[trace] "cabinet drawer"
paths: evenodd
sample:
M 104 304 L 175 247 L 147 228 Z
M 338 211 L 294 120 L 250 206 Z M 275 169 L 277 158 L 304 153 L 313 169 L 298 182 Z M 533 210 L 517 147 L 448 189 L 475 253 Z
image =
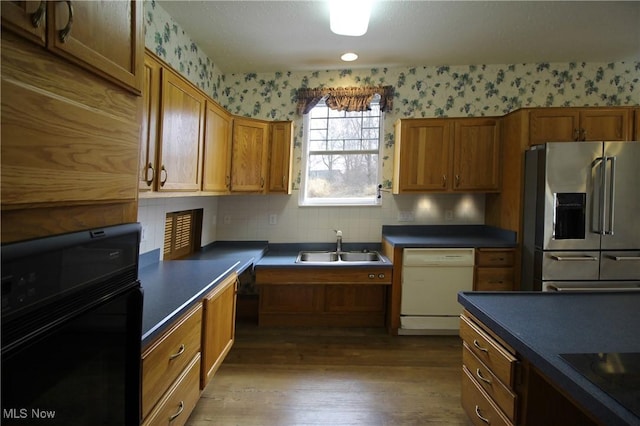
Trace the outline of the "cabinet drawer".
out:
M 195 357 L 190 362 L 186 369 L 148 418 L 144 421 L 143 426 L 169 425 L 174 426 L 181 426 L 185 424 L 191 412 L 194 408 L 200 396 L 199 382 L 200 362 L 200 353 L 197 353 Z
M 471 351 L 467 344 L 463 342 L 463 364 L 468 370 L 473 377 L 476 384 L 483 388 L 484 390 L 496 404 L 511 421 L 515 423 L 516 407 L 516 395 L 495 376 L 492 371 L 483 364 Z
M 473 424 L 477 426 L 484 426 L 488 425 L 497 426 L 506 426 L 513 425 L 502 413 L 488 396 L 475 382 L 472 378 L 471 374 L 467 368 L 463 366 L 461 396 L 462 406 Z
M 515 258 L 515 252 L 512 250 L 498 250 L 478 249 L 476 252 L 476 265 L 479 266 L 500 267 L 501 266 L 513 266 Z
M 194 309 L 177 321 L 175 325 L 148 349 L 142 354 L 142 413 L 144 419 L 159 399 L 187 366 L 198 352 L 200 352 L 201 338 L 202 304 L 198 304 Z
M 513 268 L 484 268 L 480 267 L 476 269 L 475 287 L 474 290 L 481 291 L 508 291 L 513 290 L 514 280 L 514 272 Z
M 512 389 L 514 389 L 516 358 L 494 339 L 482 330 L 468 318 L 464 315 L 461 315 L 460 335 L 464 342 L 466 342 L 469 348 L 493 373 L 499 380 Z

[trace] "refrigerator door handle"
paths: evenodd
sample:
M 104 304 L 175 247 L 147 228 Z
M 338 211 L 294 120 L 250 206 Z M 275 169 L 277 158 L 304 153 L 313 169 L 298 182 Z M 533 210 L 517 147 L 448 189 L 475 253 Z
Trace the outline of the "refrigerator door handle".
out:
M 592 164 L 592 168 L 596 168 L 596 179 L 594 179 L 594 184 L 596 180 L 600 180 L 598 189 L 599 195 L 597 210 L 598 214 L 597 221 L 592 218 L 591 222 L 595 228 L 592 232 L 596 234 L 604 235 L 605 220 L 604 216 L 606 189 L 606 157 L 597 157 Z M 595 203 L 592 204 L 592 212 L 595 212 L 596 208 Z M 594 187 L 594 194 L 596 191 Z
M 557 261 L 597 261 L 598 259 L 597 257 L 593 256 L 588 256 L 584 255 L 574 256 L 569 255 L 569 256 L 550 255 L 550 258 Z
M 618 261 L 640 261 L 640 256 L 623 256 L 607 255 L 606 257 L 613 260 Z
M 606 157 L 604 162 L 606 171 L 606 163 L 610 160 L 611 164 L 609 182 L 609 188 L 608 219 L 608 229 L 603 229 L 605 235 L 614 235 L 614 217 L 615 195 L 615 189 L 616 167 L 616 155 L 611 157 Z

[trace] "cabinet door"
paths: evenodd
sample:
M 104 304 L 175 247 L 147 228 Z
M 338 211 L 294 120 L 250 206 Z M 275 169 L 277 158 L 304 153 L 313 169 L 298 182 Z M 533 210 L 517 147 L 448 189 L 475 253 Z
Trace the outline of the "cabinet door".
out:
M 158 171 L 156 153 L 156 149 L 158 142 L 158 120 L 160 104 L 161 65 L 151 57 L 145 54 L 144 63 L 143 109 L 140 148 L 139 175 L 139 190 L 144 191 L 153 190 Z
M 617 109 L 599 109 L 594 109 L 584 110 L 580 112 L 580 140 L 593 141 L 622 141 L 631 140 L 632 132 L 632 110 L 623 108 Z
M 204 126 L 205 97 L 191 85 L 169 70 L 164 69 L 162 75 L 161 137 L 161 143 L 159 155 L 160 170 L 157 175 L 160 180 L 158 187 L 158 191 L 198 191 L 201 185 L 202 165 L 202 153 Z
M 265 179 L 267 167 L 268 151 L 268 130 L 269 124 L 263 121 L 244 118 L 235 118 L 233 125 L 232 160 L 231 161 L 231 192 L 262 192 L 265 188 Z
M 203 328 L 201 389 L 203 389 L 222 363 L 233 344 L 235 336 L 235 325 L 237 281 L 235 274 L 219 284 L 220 290 L 216 289 L 204 299 L 203 322 Z
M 46 39 L 46 3 L 43 1 L 1 1 L 2 26 L 15 32 L 43 46 L 45 45 Z
M 208 100 L 206 104 L 206 118 L 204 142 L 204 163 L 203 186 L 203 191 L 228 192 L 230 183 L 231 153 L 231 142 L 232 120 L 229 113 L 214 102 Z
M 636 141 L 640 141 L 640 108 L 636 108 L 634 111 L 635 120 L 633 121 L 635 122 L 634 127 L 634 135 L 632 139 L 632 140 Z
M 60 1 L 48 2 L 47 42 L 48 48 L 60 55 L 137 93 L 141 94 L 142 82 L 143 42 L 142 2 L 130 1 Z
M 137 162 L 140 125 L 131 117 L 138 117 L 137 104 L 131 95 L 122 96 L 96 83 L 101 80 L 87 73 L 74 73 L 74 67 L 50 55 L 37 56 L 41 48 L 26 42 L 10 43 L 3 37 L 2 52 L 1 121 L 1 191 L 2 209 L 50 205 L 65 206 L 113 202 L 136 201 Z M 52 70 L 60 73 L 55 81 L 49 80 Z M 24 72 L 24 63 L 33 68 L 29 74 Z M 126 112 L 128 117 L 118 116 Z
M 293 146 L 293 123 L 288 121 L 286 122 L 278 122 L 270 123 L 271 135 L 269 170 L 269 192 L 290 194 L 291 161 Z
M 543 108 L 530 111 L 529 118 L 529 145 L 534 145 L 549 142 L 571 141 L 578 140 L 580 136 L 579 119 L 579 113 L 577 109 L 561 108 Z
M 498 124 L 497 119 L 464 119 L 455 121 L 454 128 L 453 189 L 461 191 L 494 191 L 499 189 L 500 167 L 499 161 L 500 155 L 500 144 Z
M 450 121 L 431 118 L 430 120 L 408 120 L 402 121 L 396 127 L 396 140 L 394 172 L 394 193 L 400 193 L 430 191 L 443 191 L 450 187 L 449 167 L 450 153 Z

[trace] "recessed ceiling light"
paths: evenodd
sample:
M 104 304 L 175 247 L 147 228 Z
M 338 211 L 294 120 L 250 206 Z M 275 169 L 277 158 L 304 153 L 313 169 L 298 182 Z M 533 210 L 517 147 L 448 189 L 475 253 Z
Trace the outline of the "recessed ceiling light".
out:
M 341 57 L 342 60 L 348 62 L 355 61 L 358 57 L 357 53 L 349 52 L 344 54 Z
M 338 35 L 355 36 L 361 36 L 365 34 L 368 28 L 371 6 L 371 0 L 330 0 L 330 27 L 331 31 Z

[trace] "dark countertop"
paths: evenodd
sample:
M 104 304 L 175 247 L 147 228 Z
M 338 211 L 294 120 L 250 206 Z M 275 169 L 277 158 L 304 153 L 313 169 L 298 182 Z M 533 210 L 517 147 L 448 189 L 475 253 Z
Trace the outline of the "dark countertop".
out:
M 457 298 L 461 304 L 546 376 L 604 424 L 610 425 L 623 425 L 640 424 L 640 419 L 583 376 L 560 357 L 561 353 L 640 352 L 640 334 L 637 329 L 640 322 L 640 292 L 555 293 L 535 292 L 501 293 L 491 292 L 460 292 Z
M 204 248 L 196 254 L 184 260 L 158 261 L 159 251 L 141 256 L 140 266 L 138 276 L 144 292 L 142 335 L 142 346 L 145 346 L 164 330 L 176 318 L 200 301 L 210 291 L 234 271 L 240 274 L 258 261 L 267 250 L 267 242 L 216 242 Z
M 383 225 L 382 230 L 382 237 L 394 246 L 405 248 L 478 248 L 482 247 L 493 248 L 508 248 L 517 246 L 516 236 L 515 232 L 485 225 Z

